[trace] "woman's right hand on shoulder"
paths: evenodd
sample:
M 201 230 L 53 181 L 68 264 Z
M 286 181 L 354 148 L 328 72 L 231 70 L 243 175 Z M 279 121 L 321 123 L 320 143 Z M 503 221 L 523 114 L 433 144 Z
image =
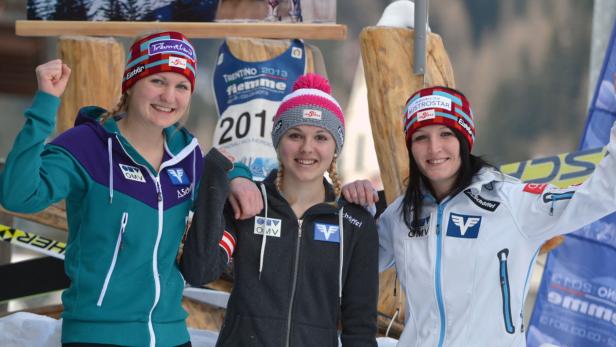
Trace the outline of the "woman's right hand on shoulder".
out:
M 234 218 L 239 220 L 250 219 L 259 213 L 263 209 L 264 205 L 260 190 L 254 182 L 244 177 L 235 177 L 230 184 L 230 190 L 229 201 L 234 213 Z
M 379 201 L 378 193 L 369 180 L 356 180 L 356 181 L 346 184 L 342 188 L 342 195 L 348 202 L 364 206 L 374 205 L 375 203 Z
M 52 95 L 58 97 L 62 95 L 66 88 L 71 72 L 70 68 L 59 59 L 55 59 L 36 67 L 36 73 L 38 88 L 41 91 Z

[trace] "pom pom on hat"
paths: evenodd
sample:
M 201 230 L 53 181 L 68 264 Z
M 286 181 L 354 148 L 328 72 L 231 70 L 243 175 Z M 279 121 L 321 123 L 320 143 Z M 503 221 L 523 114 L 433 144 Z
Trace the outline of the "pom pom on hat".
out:
M 312 73 L 310 73 L 300 76 L 294 84 L 292 90 L 295 91 L 299 89 L 317 89 L 331 95 L 331 87 L 328 80 L 320 75 Z
M 277 147 L 283 134 L 291 128 L 300 125 L 309 125 L 321 127 L 330 132 L 336 142 L 336 153 L 340 153 L 344 140 L 344 118 L 342 110 L 338 102 L 330 95 L 331 89 L 328 80 L 317 74 L 310 73 L 305 75 L 300 76 L 293 86 L 293 91 L 284 98 L 281 103 L 273 120 L 274 124 L 272 132 L 272 140 L 274 147 Z

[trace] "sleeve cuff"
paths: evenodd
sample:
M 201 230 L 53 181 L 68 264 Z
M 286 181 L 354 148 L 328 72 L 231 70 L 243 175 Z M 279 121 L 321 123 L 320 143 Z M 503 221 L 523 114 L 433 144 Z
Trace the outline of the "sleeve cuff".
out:
M 249 169 L 245 164 L 238 162 L 236 162 L 233 169 L 227 173 L 229 180 L 232 180 L 239 177 L 248 178 L 246 179 L 252 180 L 252 175 Z
M 233 255 L 236 243 L 234 238 L 233 237 L 229 232 L 225 231 L 224 231 L 222 239 L 219 242 L 219 246 L 224 250 L 227 255 L 227 263 L 229 262 Z

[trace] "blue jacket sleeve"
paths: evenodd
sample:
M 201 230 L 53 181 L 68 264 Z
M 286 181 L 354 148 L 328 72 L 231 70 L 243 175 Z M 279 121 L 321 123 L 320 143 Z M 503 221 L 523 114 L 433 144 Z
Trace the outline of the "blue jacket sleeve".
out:
M 73 194 L 77 196 L 83 193 L 86 184 L 80 167 L 76 160 L 61 147 L 50 145 L 45 145 L 45 140 L 54 130 L 57 111 L 60 104 L 60 98 L 41 92 L 37 92 L 32 105 L 25 113 L 26 122 L 17 136 L 6 162 L 4 170 L 0 175 L 0 203 L 8 210 L 25 213 L 31 213 L 39 211 Z

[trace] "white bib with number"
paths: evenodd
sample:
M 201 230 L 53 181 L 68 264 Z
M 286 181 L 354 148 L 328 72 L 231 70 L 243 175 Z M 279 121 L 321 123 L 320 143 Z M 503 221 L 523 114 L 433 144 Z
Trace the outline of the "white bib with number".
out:
M 220 116 L 214 134 L 213 145 L 218 148 L 225 149 L 238 160 L 249 167 L 255 180 L 263 180 L 271 170 L 277 168 L 278 162 L 271 140 L 271 134 L 274 116 L 282 99 L 292 90 L 292 85 L 298 77 L 305 73 L 306 67 L 304 44 L 299 40 L 292 40 L 289 48 L 282 54 L 270 60 L 257 62 L 248 62 L 240 60 L 231 54 L 225 41 L 220 49 L 216 68 L 214 72 L 214 88 L 219 116 Z

